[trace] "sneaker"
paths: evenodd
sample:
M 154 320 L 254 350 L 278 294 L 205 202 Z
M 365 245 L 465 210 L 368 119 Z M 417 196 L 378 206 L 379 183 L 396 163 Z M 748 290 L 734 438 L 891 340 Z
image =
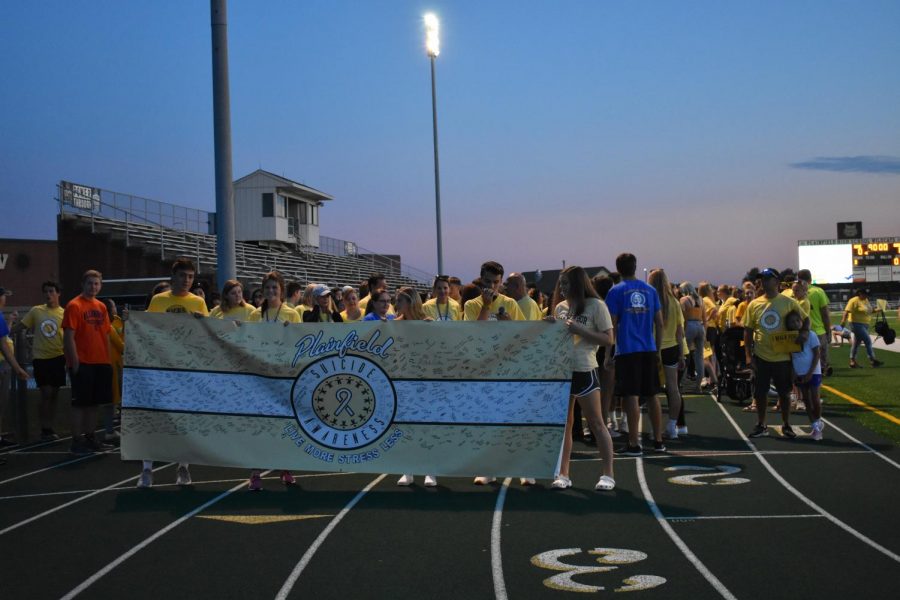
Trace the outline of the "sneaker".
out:
M 677 434 L 680 436 L 684 436 L 688 435 L 688 428 L 685 424 L 684 426 L 678 426 L 677 429 Z
M 536 484 L 536 480 L 533 478 L 520 478 L 519 482 L 521 486 L 532 486 Z
M 664 453 L 668 450 L 662 441 L 654 441 L 653 444 L 653 448 L 654 452 L 660 453 Z
M 153 485 L 153 471 L 150 469 L 143 469 L 137 482 L 136 487 L 141 488 L 151 488 Z
M 414 482 L 414 476 L 410 474 L 404 474 L 398 479 L 397 484 L 399 486 L 411 486 Z
M 551 489 L 567 489 L 572 487 L 572 482 L 570 478 L 561 474 L 556 476 L 554 480 L 551 484 Z
M 288 471 L 282 471 L 280 476 L 281 482 L 285 485 L 294 485 L 296 482 L 294 476 Z
M 870 361 L 873 368 L 882 366 L 884 364 L 883 361 L 877 360 L 878 359 L 873 359 Z
M 437 485 L 437 481 L 435 477 L 430 475 L 426 475 L 424 481 L 424 486 L 427 487 L 436 487 Z
M 678 438 L 678 428 L 675 422 L 668 422 L 665 429 L 663 433 L 663 438 L 673 440 Z
M 614 489 L 616 484 L 614 479 L 610 476 L 602 475 L 599 480 L 595 486 L 595 490 L 600 491 L 610 491 Z
M 609 432 L 610 438 L 614 439 L 622 437 L 623 434 L 618 431 L 615 429 L 610 429 Z
M 61 437 L 51 428 L 49 429 L 42 429 L 41 434 L 41 441 L 45 442 L 58 440 Z
M 782 436 L 789 439 L 794 439 L 797 435 L 789 424 L 784 424 L 781 429 Z
M 626 445 L 615 451 L 615 455 L 622 456 L 637 457 L 641 457 L 643 454 L 642 446 L 638 445 L 634 446 Z
M 749 437 L 753 438 L 762 437 L 768 436 L 768 426 L 764 425 L 757 424 L 751 432 L 749 433 Z
M 496 477 L 479 476 L 475 476 L 473 483 L 476 485 L 485 485 L 496 482 Z
M 248 488 L 249 491 L 258 491 L 262 490 L 263 483 L 259 472 L 253 471 L 251 474 L 249 481 Z
M 177 471 L 176 481 L 176 485 L 182 486 L 186 486 L 191 485 L 192 481 L 191 475 L 187 466 L 183 465 L 179 465 Z
M 823 433 L 822 431 L 824 426 L 822 421 L 818 420 L 813 422 L 811 428 L 811 436 L 814 441 L 821 441 L 823 438 Z

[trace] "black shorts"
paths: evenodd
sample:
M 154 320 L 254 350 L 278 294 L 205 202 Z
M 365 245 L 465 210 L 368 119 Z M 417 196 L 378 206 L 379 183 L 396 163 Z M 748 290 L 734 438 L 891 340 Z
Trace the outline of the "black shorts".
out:
M 658 367 L 658 355 L 656 351 L 632 353 L 617 356 L 615 373 L 617 393 L 622 396 L 653 396 L 657 391 L 659 386 Z
M 772 362 L 764 360 L 756 356 L 753 359 L 756 367 L 754 393 L 754 398 L 759 402 L 765 402 L 767 398 L 770 382 L 774 384 L 776 391 L 782 396 L 789 394 L 793 386 L 792 379 L 792 368 L 791 361 Z
M 66 368 L 64 355 L 48 359 L 33 359 L 33 373 L 36 385 L 40 388 L 47 386 L 59 388 L 66 386 Z
M 706 332 L 706 341 L 710 343 L 711 347 L 715 348 L 715 346 L 719 336 L 719 332 L 717 327 L 707 327 Z
M 570 394 L 579 397 L 584 397 L 596 390 L 601 390 L 596 368 L 592 370 L 585 372 L 573 372 L 571 380 Z
M 70 371 L 70 376 L 72 383 L 72 405 L 78 407 L 86 407 L 110 404 L 112 400 L 112 366 L 105 364 L 87 364 L 81 363 L 76 374 Z
M 660 351 L 660 356 L 663 367 L 677 367 L 678 364 L 681 358 L 681 347 L 677 345 L 664 349 Z

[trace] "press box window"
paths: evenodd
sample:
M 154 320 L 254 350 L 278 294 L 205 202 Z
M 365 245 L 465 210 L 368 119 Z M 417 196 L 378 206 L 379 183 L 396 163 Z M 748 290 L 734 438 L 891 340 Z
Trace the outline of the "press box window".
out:
M 262 193 L 262 217 L 274 217 L 274 195 L 271 193 Z

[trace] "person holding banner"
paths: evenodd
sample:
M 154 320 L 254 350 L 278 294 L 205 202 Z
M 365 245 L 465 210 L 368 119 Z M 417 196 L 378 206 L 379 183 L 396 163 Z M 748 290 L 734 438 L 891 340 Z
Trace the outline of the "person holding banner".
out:
M 342 318 L 333 301 L 330 288 L 323 284 L 317 284 L 313 290 L 314 306 L 310 309 L 305 311 L 302 315 L 302 322 L 306 323 L 309 322 L 315 323 L 326 322 L 342 322 Z
M 248 321 L 250 314 L 254 311 L 254 307 L 244 301 L 242 284 L 237 280 L 226 280 L 223 287 L 221 304 L 211 310 L 209 316 L 215 318 L 232 321 Z
M 558 283 L 559 295 L 563 300 L 556 305 L 554 315 L 545 318 L 549 321 L 563 320 L 567 329 L 574 339 L 574 358 L 568 415 L 559 472 L 550 486 L 555 489 L 567 489 L 573 485 L 569 476 L 570 458 L 573 443 L 572 430 L 574 415 L 574 403 L 578 402 L 592 432 L 603 462 L 603 473 L 595 486 L 596 490 L 608 491 L 616 488 L 613 476 L 613 450 L 611 437 L 602 416 L 600 383 L 598 373 L 597 353 L 600 346 L 609 347 L 613 340 L 613 326 L 610 314 L 604 302 L 599 298 L 584 269 L 579 266 L 570 266 L 560 273 Z
M 800 352 L 809 334 L 810 319 L 796 300 L 779 293 L 780 275 L 776 269 L 767 268 L 760 272 L 764 294 L 758 297 L 749 304 L 744 321 L 744 339 L 746 360 L 755 374 L 754 397 L 757 409 L 758 422 L 748 437 L 761 437 L 769 435 L 766 423 L 767 397 L 770 383 L 774 383 L 779 399 L 783 422 L 782 435 L 787 438 L 795 438 L 796 434 L 789 424 L 791 405 L 789 395 L 793 386 L 791 352 Z M 803 319 L 799 332 L 788 331 L 786 327 L 786 317 L 792 311 L 799 313 Z
M 386 290 L 374 292 L 374 296 L 370 296 L 370 300 L 369 304 L 372 310 L 363 318 L 363 321 L 386 321 L 396 319 L 396 315 L 391 311 L 391 298 L 390 293 Z
M 434 280 L 432 290 L 433 297 L 423 304 L 423 309 L 427 315 L 436 321 L 459 321 L 461 317 L 460 304 L 451 297 L 451 286 L 449 276 L 438 275 Z

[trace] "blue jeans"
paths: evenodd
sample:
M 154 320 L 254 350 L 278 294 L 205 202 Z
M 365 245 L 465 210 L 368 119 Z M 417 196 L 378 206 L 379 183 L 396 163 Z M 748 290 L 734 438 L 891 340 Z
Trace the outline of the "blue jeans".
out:
M 692 352 L 696 369 L 696 375 L 698 386 L 704 375 L 704 362 L 703 357 L 706 338 L 706 333 L 701 321 L 689 320 L 685 324 L 685 341 L 690 346 L 693 342 L 693 348 Z
M 866 348 L 867 355 L 871 360 L 875 360 L 875 356 L 872 347 L 872 343 L 868 329 L 868 325 L 859 323 L 851 322 L 850 325 L 854 338 L 850 353 L 850 359 L 855 360 L 860 343 L 864 343 Z

